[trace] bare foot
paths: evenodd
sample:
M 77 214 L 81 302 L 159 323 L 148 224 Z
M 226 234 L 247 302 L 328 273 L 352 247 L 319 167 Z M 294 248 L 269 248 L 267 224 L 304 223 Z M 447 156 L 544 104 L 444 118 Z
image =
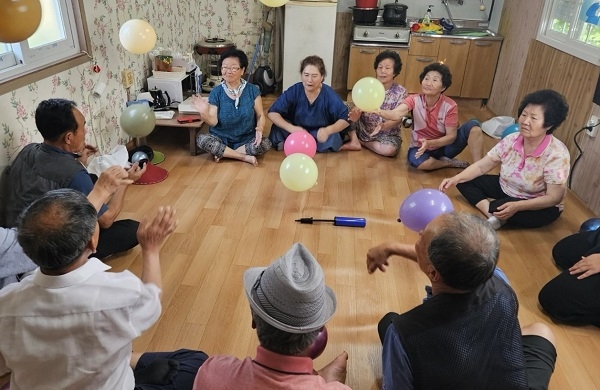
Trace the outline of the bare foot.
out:
M 319 375 L 323 377 L 326 382 L 330 382 L 337 381 L 341 383 L 345 383 L 346 377 L 346 369 L 347 365 L 348 353 L 344 352 L 338 356 L 330 363 L 318 371 Z
M 250 156 L 248 155 L 243 158 L 243 161 L 251 164 L 255 166 L 256 167 L 258 166 L 258 162 L 255 156 Z
M 317 141 L 321 143 L 322 143 L 326 142 L 330 134 L 327 131 L 324 127 L 323 127 L 319 129 L 317 133 Z
M 216 156 L 212 156 L 214 157 L 214 162 L 216 163 L 220 162 L 220 158 L 215 155 Z
M 352 141 L 346 143 L 341 146 L 340 150 L 357 151 L 361 150 L 363 148 L 362 147 L 359 141 L 357 139 L 355 140 L 350 140 Z

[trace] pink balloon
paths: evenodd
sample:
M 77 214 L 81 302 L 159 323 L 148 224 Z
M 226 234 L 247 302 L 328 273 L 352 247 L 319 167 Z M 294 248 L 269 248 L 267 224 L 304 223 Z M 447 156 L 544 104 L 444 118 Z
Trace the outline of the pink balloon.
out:
M 316 141 L 309 133 L 301 131 L 290 133 L 284 144 L 284 152 L 286 156 L 296 153 L 301 153 L 307 155 L 312 158 L 316 153 L 317 144 Z
M 401 205 L 399 212 L 399 221 L 412 230 L 418 232 L 422 231 L 428 224 L 440 214 L 452 212 L 454 209 L 451 201 L 447 195 L 435 189 L 424 189 L 415 192 L 408 196 Z
M 318 333 L 317 337 L 313 343 L 309 348 L 308 352 L 308 356 L 315 359 L 321 355 L 325 349 L 328 341 L 328 335 L 327 330 L 324 325 L 320 332 Z

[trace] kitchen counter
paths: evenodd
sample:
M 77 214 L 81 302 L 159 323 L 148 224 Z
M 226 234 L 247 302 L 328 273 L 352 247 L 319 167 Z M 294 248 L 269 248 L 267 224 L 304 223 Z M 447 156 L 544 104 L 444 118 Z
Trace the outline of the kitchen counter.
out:
M 382 47 L 400 49 L 408 49 L 410 44 L 406 43 L 396 43 L 380 42 L 358 41 L 353 41 L 351 44 L 352 47 L 367 47 L 380 48 Z
M 498 41 L 502 41 L 503 37 L 494 32 L 490 30 L 482 30 L 474 31 L 469 29 L 469 30 L 463 33 L 455 34 L 432 34 L 415 32 L 411 32 L 411 39 L 414 37 L 439 38 L 440 39 L 458 39 L 475 40 Z M 487 34 L 485 35 L 475 35 L 473 34 Z

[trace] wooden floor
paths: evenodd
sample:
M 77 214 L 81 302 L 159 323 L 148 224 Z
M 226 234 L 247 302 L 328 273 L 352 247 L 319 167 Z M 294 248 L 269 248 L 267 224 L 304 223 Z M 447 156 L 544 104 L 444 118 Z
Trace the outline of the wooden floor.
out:
M 279 166 L 285 155 L 274 150 L 259 159 L 259 168 L 230 159 L 216 164 L 208 154 L 189 156 L 187 131 L 162 130 L 149 136 L 149 145 L 167 156 L 161 166 L 170 172 L 165 182 L 146 186 L 130 186 L 121 217 L 140 219 L 153 213 L 157 206 L 169 204 L 177 207 L 179 226 L 163 247 L 161 259 L 164 280 L 163 313 L 159 322 L 133 343 L 136 351 L 171 350 L 184 347 L 203 350 L 209 354 L 229 354 L 239 357 L 254 356 L 257 340 L 251 325 L 250 311 L 242 286 L 243 271 L 252 266 L 265 266 L 282 254 L 295 242 L 301 242 L 310 249 L 325 270 L 326 282 L 335 291 L 338 301 L 337 312 L 328 326 L 330 340 L 325 352 L 315 363 L 318 369 L 344 350 L 349 353 L 347 384 L 354 389 L 375 389 L 381 374 L 381 347 L 375 327 L 380 317 L 389 311 L 403 312 L 421 303 L 428 280 L 412 262 L 395 257 L 388 272 L 368 275 L 364 257 L 369 247 L 390 240 L 412 243 L 418 236 L 396 221 L 400 204 L 410 193 L 423 188 L 437 188 L 442 179 L 456 173 L 456 168 L 427 173 L 408 168 L 406 160 L 408 133 L 405 129 L 402 150 L 397 158 L 384 158 L 368 151 L 318 154 L 315 158 L 319 171 L 319 181 L 309 192 L 297 193 L 287 190 L 279 180 Z M 520 299 L 520 322 L 526 324 L 540 320 L 550 323 L 558 338 L 558 361 L 550 389 L 600 389 L 600 375 L 596 359 L 600 349 L 600 330 L 592 327 L 578 328 L 551 324 L 538 308 L 537 295 L 543 284 L 558 273 L 551 260 L 551 247 L 561 238 L 576 231 L 581 222 L 593 215 L 574 196 L 569 195 L 563 216 L 551 226 L 533 230 L 500 229 L 501 245 L 500 267 L 506 272 Z M 329 224 L 299 225 L 294 219 L 309 217 L 355 216 L 367 218 L 367 228 L 335 227 Z M 115 271 L 128 269 L 139 275 L 141 270 L 140 248 L 108 261 Z M 475 117 L 486 121 L 491 113 L 470 102 L 460 101 L 460 121 Z M 476 213 L 454 188 L 449 193 L 456 209 Z M 486 136 L 486 152 L 496 141 Z M 470 160 L 467 152 L 460 156 Z

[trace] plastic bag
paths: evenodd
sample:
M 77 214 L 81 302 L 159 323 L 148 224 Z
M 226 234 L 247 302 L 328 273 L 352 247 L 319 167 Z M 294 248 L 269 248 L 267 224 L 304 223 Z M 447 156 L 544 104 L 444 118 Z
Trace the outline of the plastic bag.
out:
M 129 154 L 125 146 L 126 145 L 118 145 L 113 148 L 109 154 L 94 157 L 89 161 L 87 169 L 90 174 L 94 174 L 98 176 L 105 170 L 112 166 L 117 165 L 125 168 L 129 168 L 130 164 L 128 161 L 129 157 Z
M 504 130 L 509 126 L 515 123 L 515 119 L 511 117 L 507 116 L 498 116 L 482 123 L 482 131 L 488 135 L 496 139 L 501 139 L 502 134 Z

